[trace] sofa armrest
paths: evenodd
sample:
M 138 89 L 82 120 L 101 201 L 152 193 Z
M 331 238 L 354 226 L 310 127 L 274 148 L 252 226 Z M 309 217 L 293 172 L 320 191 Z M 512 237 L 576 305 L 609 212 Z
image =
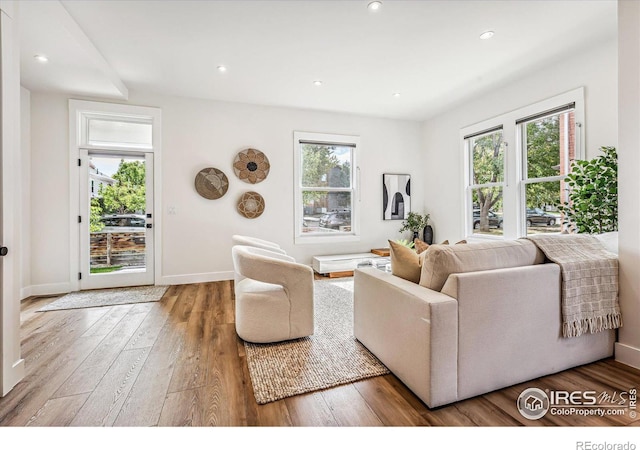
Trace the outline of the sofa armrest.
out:
M 458 331 L 457 302 L 448 296 L 374 268 L 361 268 L 354 271 L 354 332 L 356 337 L 420 398 L 431 408 L 457 400 L 457 337 Z

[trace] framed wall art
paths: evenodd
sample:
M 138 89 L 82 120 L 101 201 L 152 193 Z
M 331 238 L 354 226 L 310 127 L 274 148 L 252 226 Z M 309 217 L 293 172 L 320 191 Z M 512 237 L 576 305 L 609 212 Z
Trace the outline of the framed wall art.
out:
M 391 174 L 385 173 L 383 176 L 383 220 L 403 220 L 407 218 L 408 214 L 411 210 L 411 176 L 408 174 Z

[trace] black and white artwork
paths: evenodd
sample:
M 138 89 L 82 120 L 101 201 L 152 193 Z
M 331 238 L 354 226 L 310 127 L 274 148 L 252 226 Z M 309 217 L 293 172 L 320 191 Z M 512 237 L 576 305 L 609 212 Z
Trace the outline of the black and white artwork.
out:
M 411 176 L 407 174 L 383 174 L 383 220 L 403 220 L 407 218 L 408 214 L 411 210 Z

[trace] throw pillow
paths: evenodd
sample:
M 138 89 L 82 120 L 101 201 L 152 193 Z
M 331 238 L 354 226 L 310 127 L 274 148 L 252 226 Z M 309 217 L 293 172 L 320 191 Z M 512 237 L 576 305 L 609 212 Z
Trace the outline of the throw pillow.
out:
M 467 242 L 466 240 L 463 240 L 456 242 L 456 244 L 466 244 Z
M 418 238 L 414 239 L 415 250 L 417 254 L 420 254 L 425 251 L 429 248 L 429 244 Z
M 422 263 L 427 252 L 424 252 L 420 255 L 414 250 L 389 239 L 389 242 L 391 266 L 391 273 L 394 275 L 417 284 L 420 280 Z
M 448 240 L 446 240 L 444 241 L 439 245 L 449 245 L 449 241 Z

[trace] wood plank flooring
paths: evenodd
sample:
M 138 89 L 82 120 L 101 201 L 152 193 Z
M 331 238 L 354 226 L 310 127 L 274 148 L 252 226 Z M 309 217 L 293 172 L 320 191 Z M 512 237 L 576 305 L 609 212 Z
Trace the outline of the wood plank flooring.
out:
M 160 302 L 39 313 L 38 309 L 54 298 L 31 298 L 24 301 L 22 307 L 22 353 L 26 363 L 26 377 L 5 397 L 0 399 L 0 426 L 116 426 L 198 427 L 203 426 L 311 426 L 315 427 L 448 426 L 639 426 L 640 418 L 625 416 L 556 416 L 548 414 L 540 420 L 530 421 L 521 416 L 516 407 L 516 398 L 527 386 L 570 391 L 581 389 L 614 392 L 640 386 L 640 371 L 608 359 L 436 409 L 429 409 L 392 374 L 260 405 L 254 399 L 243 346 L 235 332 L 232 282 L 221 282 L 171 286 Z

